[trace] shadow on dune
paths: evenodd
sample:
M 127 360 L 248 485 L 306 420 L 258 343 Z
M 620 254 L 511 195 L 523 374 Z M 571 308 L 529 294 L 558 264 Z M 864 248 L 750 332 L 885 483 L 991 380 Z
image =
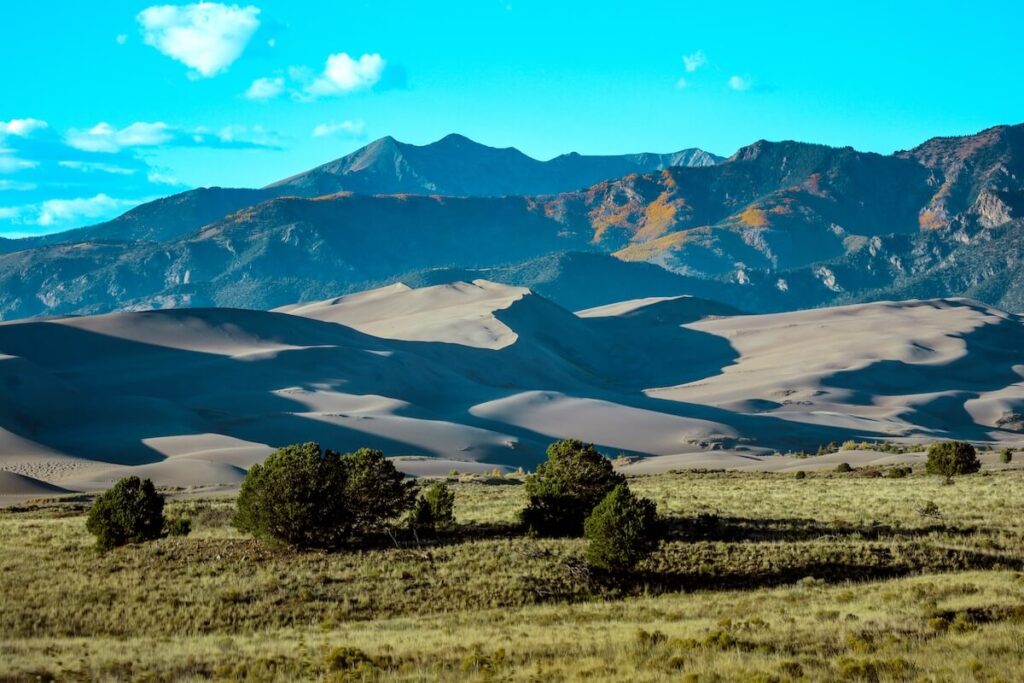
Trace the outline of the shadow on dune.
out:
M 140 464 L 164 459 L 142 440 L 187 434 L 217 434 L 275 446 L 311 440 L 341 451 L 369 445 L 392 455 L 419 454 L 527 466 L 540 462 L 547 442 L 564 435 L 595 441 L 567 424 L 558 436 L 471 415 L 473 406 L 529 391 L 549 391 L 663 414 L 720 423 L 749 438 L 804 445 L 847 439 L 850 430 L 795 423 L 766 415 L 744 415 L 713 407 L 651 398 L 642 393 L 646 387 L 678 385 L 714 375 L 739 359 L 736 350 L 723 337 L 678 326 L 677 322 L 640 318 L 580 318 L 540 297 L 530 295 L 494 315 L 520 335 L 515 343 L 497 350 L 448 343 L 381 339 L 338 324 L 279 313 L 233 309 L 174 309 L 59 321 L 31 321 L 0 325 L 0 352 L 17 358 L 0 360 L 0 383 L 9 399 L 0 410 L 0 427 L 29 440 L 69 454 L 120 464 Z M 390 404 L 379 411 L 365 404 L 383 401 Z
M 1020 382 L 1022 378 L 1019 368 L 1024 360 L 1024 327 L 1017 318 L 1009 318 L 955 336 L 963 340 L 965 347 L 964 354 L 946 364 L 912 363 L 895 360 L 879 360 L 862 369 L 841 371 L 822 379 L 822 385 L 849 390 L 851 394 L 846 401 L 867 406 L 880 397 L 906 396 L 915 398 L 908 402 L 903 418 L 908 422 L 924 428 L 947 433 L 961 439 L 987 439 L 992 428 L 977 424 L 965 407 L 966 402 L 988 392 L 995 391 Z M 988 309 L 963 302 L 966 307 L 984 314 Z M 929 397 L 917 398 L 920 394 L 935 394 Z

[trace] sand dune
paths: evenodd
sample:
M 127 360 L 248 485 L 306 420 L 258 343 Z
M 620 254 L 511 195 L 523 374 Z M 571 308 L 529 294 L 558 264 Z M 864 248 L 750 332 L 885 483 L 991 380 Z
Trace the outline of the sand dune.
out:
M 180 309 L 0 324 L 0 468 L 76 490 L 98 488 L 127 473 L 146 474 L 163 486 L 230 485 L 276 446 L 312 439 L 340 451 L 371 445 L 393 456 L 425 456 L 438 461 L 401 460 L 415 474 L 536 465 L 551 439 L 571 436 L 592 441 L 607 452 L 656 457 L 629 467 L 636 471 L 680 466 L 807 467 L 806 461 L 764 459 L 774 452 L 813 448 L 830 441 L 895 439 L 916 442 L 955 437 L 997 443 L 1022 443 L 1024 400 L 1024 327 L 1021 318 L 965 300 L 891 302 L 771 315 L 733 315 L 730 308 L 689 296 L 628 301 L 573 314 L 524 289 L 480 281 L 414 289 L 399 285 L 273 312 L 226 309 Z
M 53 494 L 68 493 L 68 490 L 47 482 L 14 472 L 0 470 L 0 496 L 27 496 Z
M 469 283 L 463 282 L 412 289 L 400 283 L 391 286 L 320 302 L 282 307 L 276 310 L 315 319 L 344 324 L 371 335 L 394 339 L 447 342 L 482 348 L 499 349 L 514 343 L 518 335 L 494 316 L 495 311 L 507 308 L 529 293 L 528 289 L 497 284 L 481 279 Z

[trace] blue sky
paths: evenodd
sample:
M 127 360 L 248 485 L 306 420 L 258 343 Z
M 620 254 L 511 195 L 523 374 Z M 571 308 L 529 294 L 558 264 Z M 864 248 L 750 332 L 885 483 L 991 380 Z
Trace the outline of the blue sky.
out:
M 995 124 L 1024 122 L 1024 54 L 1018 35 L 1024 12 L 1017 2 L 587 2 L 517 0 L 444 2 L 254 0 L 250 3 L 157 5 L 150 2 L 61 0 L 47 3 L 9 3 L 0 26 L 0 63 L 5 65 L 0 101 L 0 235 L 38 234 L 100 222 L 144 200 L 201 185 L 260 186 L 347 153 L 383 134 L 420 145 L 456 131 L 493 146 L 514 146 L 539 159 L 570 151 L 586 153 L 664 152 L 694 146 L 725 155 L 757 139 L 796 139 L 888 153 L 936 136 L 970 133 Z

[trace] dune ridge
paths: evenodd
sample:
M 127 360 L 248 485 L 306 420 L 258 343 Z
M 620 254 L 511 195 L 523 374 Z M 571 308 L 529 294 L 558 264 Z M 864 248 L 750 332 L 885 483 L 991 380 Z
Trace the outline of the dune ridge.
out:
M 73 490 L 99 489 L 127 473 L 145 474 L 162 486 L 231 486 L 276 446 L 310 439 L 341 451 L 369 445 L 404 459 L 411 472 L 441 474 L 463 462 L 468 470 L 536 465 L 551 439 L 573 437 L 594 442 L 611 455 L 658 456 L 635 468 L 773 463 L 762 456 L 851 439 L 921 442 L 948 437 L 1003 444 L 1021 443 L 1024 417 L 1024 323 L 1020 317 L 964 299 L 877 303 L 767 315 L 738 315 L 729 307 L 689 296 L 628 301 L 574 314 L 523 288 L 477 280 L 414 289 L 401 285 L 276 310 L 180 309 L 0 323 L 0 381 L 8 398 L 0 407 L 0 468 Z

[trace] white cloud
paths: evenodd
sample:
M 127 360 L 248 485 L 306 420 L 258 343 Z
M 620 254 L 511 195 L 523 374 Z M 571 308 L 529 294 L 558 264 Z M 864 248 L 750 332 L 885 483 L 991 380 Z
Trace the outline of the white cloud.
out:
M 21 207 L 0 207 L 0 219 L 7 220 L 14 220 L 20 217 L 21 213 Z
M 94 152 L 115 153 L 128 147 L 158 146 L 169 142 L 175 137 L 172 128 L 163 122 L 148 123 L 144 122 L 137 122 L 121 129 L 115 129 L 107 123 L 103 122 L 86 131 L 71 128 L 67 133 L 66 141 L 69 146 L 84 151 Z
M 21 159 L 12 155 L 5 154 L 0 156 L 0 173 L 14 173 L 19 171 L 38 167 L 39 162 Z
M 749 89 L 752 84 L 749 78 L 736 75 L 734 75 L 729 78 L 728 83 L 729 88 L 736 91 L 745 91 Z
M 692 73 L 696 71 L 707 63 L 707 58 L 703 50 L 698 50 L 689 55 L 683 57 L 684 66 L 687 73 Z
M 47 122 L 32 118 L 26 118 L 24 119 L 13 119 L 6 122 L 0 120 L 0 137 L 7 135 L 12 135 L 20 137 L 28 137 L 34 132 L 38 130 L 46 129 L 48 126 Z
M 114 175 L 132 175 L 136 173 L 136 169 L 129 168 L 101 162 L 93 162 L 72 160 L 57 162 L 60 167 L 87 172 L 99 172 Z
M 339 122 L 323 123 L 316 125 L 312 132 L 312 137 L 326 137 L 338 134 L 343 134 L 349 136 L 358 137 L 364 132 L 365 124 L 363 121 L 356 121 L 347 120 Z
M 328 57 L 323 74 L 317 78 L 306 88 L 306 92 L 311 96 L 338 95 L 372 87 L 379 81 L 386 66 L 386 61 L 378 54 L 364 54 L 355 60 L 346 53 L 336 53 Z
M 151 183 L 160 185 L 179 186 L 185 185 L 184 183 L 174 176 L 157 171 L 150 171 L 147 175 L 147 180 Z
M 678 89 L 683 89 L 688 86 L 688 82 L 686 78 L 680 77 L 675 84 Z
M 257 78 L 246 91 L 245 95 L 246 99 L 261 101 L 272 99 L 280 95 L 284 91 L 285 82 L 283 77 L 267 78 Z
M 40 204 L 34 222 L 41 226 L 51 226 L 57 224 L 68 224 L 83 220 L 100 218 L 118 213 L 138 204 L 138 200 L 117 199 L 101 193 L 90 198 L 62 199 L 47 200 Z
M 225 70 L 238 59 L 260 24 L 258 17 L 260 10 L 252 5 L 244 7 L 210 2 L 200 2 L 184 6 L 162 5 L 150 7 L 137 14 L 137 20 L 143 29 L 144 41 L 166 55 L 190 67 L 198 76 L 211 77 Z
M 125 34 L 118 34 L 115 39 L 118 44 L 120 45 L 124 45 L 127 41 L 128 36 Z
M 216 138 L 219 142 L 230 145 L 238 145 L 260 147 L 280 147 L 280 142 L 276 134 L 259 125 L 252 126 L 232 125 L 221 128 L 217 133 Z

